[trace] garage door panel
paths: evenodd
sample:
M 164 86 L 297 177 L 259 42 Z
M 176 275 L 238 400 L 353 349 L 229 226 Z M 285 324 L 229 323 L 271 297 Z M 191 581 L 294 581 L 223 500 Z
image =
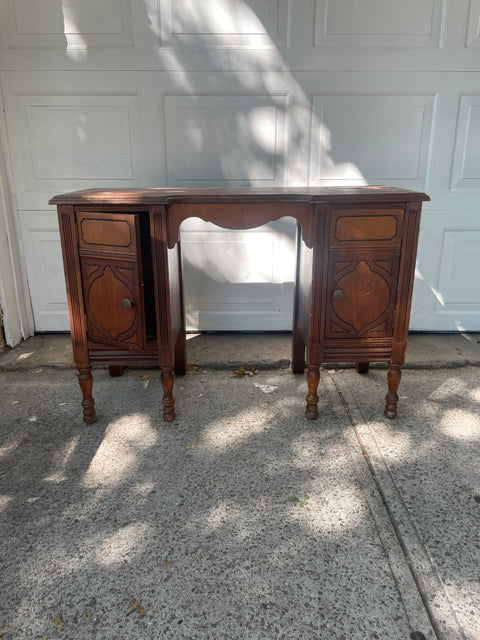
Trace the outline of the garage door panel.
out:
M 457 211 L 454 218 L 450 213 L 443 211 L 423 212 L 416 271 L 411 323 L 411 329 L 442 331 L 477 330 L 480 325 L 480 282 L 477 276 L 480 269 L 480 211 Z
M 201 47 L 199 46 L 221 48 L 236 47 L 253 49 L 264 48 L 273 48 L 277 45 L 286 45 L 290 43 L 290 38 L 293 4 L 285 0 L 256 0 L 254 7 L 245 2 L 240 3 L 235 0 L 212 0 L 203 4 L 200 12 L 196 0 L 155 0 L 156 9 L 158 40 L 159 46 L 174 46 L 178 48 Z
M 422 2 L 415 0 L 355 0 L 316 0 L 315 7 L 315 45 L 323 45 L 384 47 L 398 46 L 402 47 L 419 46 L 441 46 L 445 29 L 444 7 L 446 0 L 426 0 Z
M 463 190 L 480 192 L 480 94 L 475 95 L 461 95 L 459 102 L 458 117 L 452 164 L 452 171 L 450 185 L 451 191 Z
M 440 294 L 437 299 L 436 312 L 457 312 L 462 309 L 480 314 L 480 279 L 473 275 L 480 273 L 480 226 L 460 229 L 444 229 L 440 261 L 441 265 L 438 278 L 438 290 Z
M 230 231 L 193 218 L 182 224 L 182 250 L 184 265 L 187 330 L 282 330 L 291 330 L 294 274 L 296 223 L 292 218 L 285 218 L 250 231 Z
M 36 331 L 69 331 L 68 309 L 59 232 L 56 212 L 26 211 L 20 213 L 21 230 L 25 254 L 25 260 L 34 313 L 35 327 Z
M 74 93 L 60 92 L 45 94 L 29 89 L 27 81 L 25 89 L 6 94 L 7 122 L 12 135 L 12 154 L 16 192 L 20 210 L 31 209 L 44 209 L 49 197 L 56 193 L 98 186 L 124 187 L 145 185 L 145 166 L 139 94 L 111 93 L 82 91 L 81 87 Z
M 431 167 L 432 132 L 436 100 L 435 95 L 340 95 L 313 96 L 313 115 L 311 169 L 310 184 L 350 183 L 354 180 L 360 184 L 385 184 L 421 190 L 425 190 L 429 182 Z
M 182 186 L 206 183 L 211 186 L 235 185 L 240 186 L 279 186 L 284 184 L 286 124 L 286 96 L 237 95 L 218 94 L 206 96 L 165 96 L 166 140 L 169 186 Z
M 466 33 L 466 46 L 475 48 L 480 46 L 480 0 L 471 0 L 469 9 Z
M 73 0 L 66 0 L 62 2 L 55 0 L 44 0 L 36 3 L 29 0 L 5 0 L 4 15 L 6 24 L 7 44 L 12 47 L 22 47 L 26 48 L 43 47 L 74 49 L 132 47 L 134 43 L 134 0 Z

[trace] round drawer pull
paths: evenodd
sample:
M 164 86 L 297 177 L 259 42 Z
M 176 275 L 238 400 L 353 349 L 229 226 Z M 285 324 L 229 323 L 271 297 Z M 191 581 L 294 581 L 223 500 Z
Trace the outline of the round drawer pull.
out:
M 334 291 L 333 296 L 335 300 L 339 300 L 343 299 L 345 294 L 344 293 L 341 289 L 338 289 Z
M 132 307 L 133 303 L 133 301 L 129 299 L 125 298 L 122 302 L 122 306 L 126 309 L 128 309 Z

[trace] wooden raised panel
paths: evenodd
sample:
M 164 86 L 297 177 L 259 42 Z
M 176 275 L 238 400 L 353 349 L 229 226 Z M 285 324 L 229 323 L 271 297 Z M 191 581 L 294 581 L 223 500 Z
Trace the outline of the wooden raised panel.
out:
M 332 244 L 340 244 L 366 241 L 370 243 L 378 242 L 398 245 L 401 240 L 404 210 L 400 209 L 380 210 L 337 210 L 333 212 Z
M 115 259 L 93 256 L 81 256 L 81 264 L 85 309 L 87 318 L 88 340 L 129 350 L 143 351 L 144 347 L 144 338 L 143 305 L 139 272 L 136 260 Z
M 325 334 L 326 338 L 367 336 L 386 337 L 392 335 L 398 273 L 398 254 L 394 253 L 382 255 L 377 255 L 372 252 L 366 252 L 347 257 L 333 254 L 330 258 L 327 292 L 327 312 Z
M 138 216 L 134 214 L 113 214 L 93 212 L 77 212 L 78 236 L 80 249 L 85 249 L 98 250 L 136 254 L 137 250 L 137 238 L 139 237 L 138 226 Z

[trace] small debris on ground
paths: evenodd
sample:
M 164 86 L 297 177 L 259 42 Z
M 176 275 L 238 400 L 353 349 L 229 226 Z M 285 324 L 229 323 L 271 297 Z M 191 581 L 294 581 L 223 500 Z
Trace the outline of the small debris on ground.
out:
M 295 496 L 292 496 L 288 498 L 289 501 L 299 506 L 306 506 L 308 503 L 309 497 L 308 495 L 304 495 L 302 499 L 299 498 Z
M 131 615 L 130 614 L 135 611 L 138 615 L 145 615 L 146 611 L 139 600 L 135 598 L 132 598 L 131 601 L 130 606 L 126 612 L 125 616 Z
M 242 366 L 240 366 L 239 369 L 233 371 L 233 374 L 240 376 L 244 376 L 246 375 L 252 377 L 258 373 L 258 369 L 252 368 L 251 370 L 247 370 Z
M 58 613 L 55 617 L 50 618 L 50 623 L 52 627 L 58 630 L 62 628 L 64 626 L 64 622 L 61 613 Z
M 278 387 L 274 385 L 263 384 L 255 382 L 254 385 L 256 387 L 263 391 L 265 393 L 270 393 L 276 390 Z
M 189 375 L 195 375 L 201 372 L 201 368 L 197 363 L 191 362 L 187 362 L 186 370 L 186 374 Z

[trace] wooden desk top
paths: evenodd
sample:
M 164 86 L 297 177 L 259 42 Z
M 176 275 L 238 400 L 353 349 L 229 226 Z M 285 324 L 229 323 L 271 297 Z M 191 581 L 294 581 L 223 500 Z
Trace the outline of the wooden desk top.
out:
M 141 204 L 150 205 L 157 204 L 161 205 L 200 202 L 260 202 L 285 201 L 309 203 L 332 202 L 346 204 L 377 203 L 397 201 L 410 202 L 427 201 L 431 199 L 424 193 L 404 189 L 380 186 L 343 186 L 341 187 L 292 187 L 232 189 L 228 188 L 188 188 L 182 189 L 164 188 L 114 189 L 109 190 L 99 189 L 89 189 L 57 195 L 50 200 L 48 204 L 61 205 L 83 204 L 88 205 L 115 204 L 136 205 Z

